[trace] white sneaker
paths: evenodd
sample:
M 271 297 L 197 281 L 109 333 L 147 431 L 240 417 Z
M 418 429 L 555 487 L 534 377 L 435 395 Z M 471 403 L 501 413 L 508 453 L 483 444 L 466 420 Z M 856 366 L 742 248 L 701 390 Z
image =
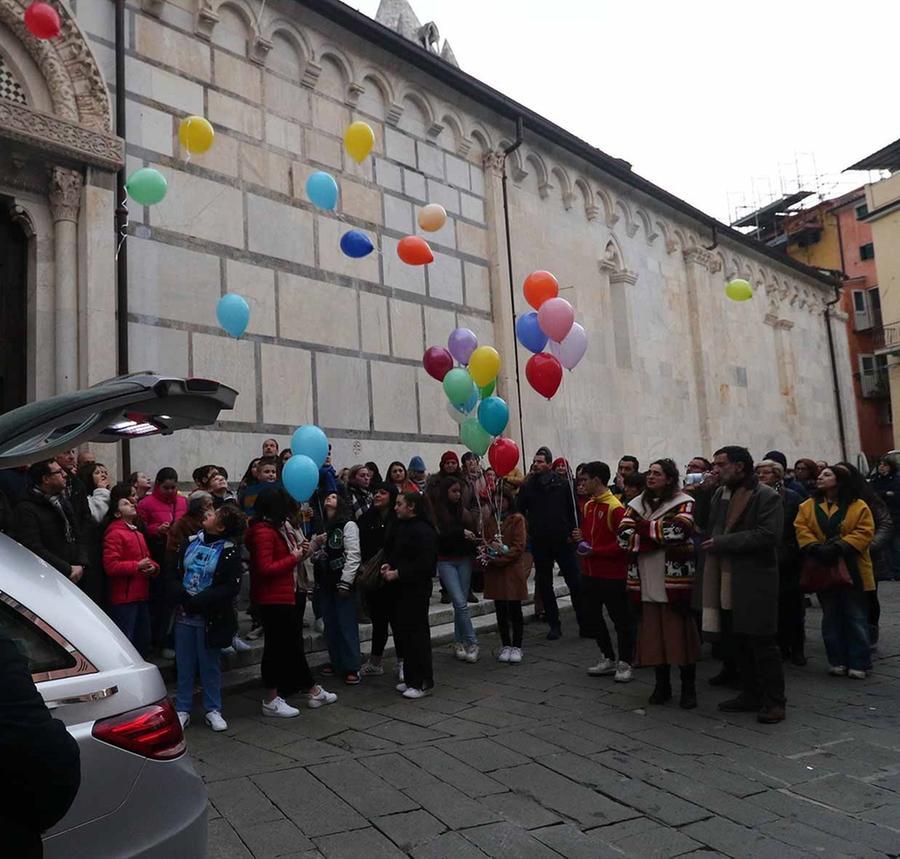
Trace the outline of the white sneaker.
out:
M 317 618 L 314 623 L 314 628 L 316 632 L 320 633 L 324 633 L 324 620 L 321 618 Z
M 830 666 L 828 672 L 831 676 L 845 676 L 848 672 L 846 666 Z
M 329 692 L 319 685 L 319 692 L 315 694 L 310 694 L 307 702 L 307 706 L 312 709 L 316 709 L 324 705 L 329 705 L 337 702 L 338 696 L 334 693 Z
M 452 647 L 455 656 L 458 660 L 462 661 L 466 661 L 466 649 L 464 645 L 460 643 L 454 643 Z
M 214 710 L 206 713 L 205 716 L 205 723 L 215 732 L 221 732 L 227 730 L 228 726 L 226 722 L 219 711 Z
M 403 693 L 403 697 L 409 699 L 420 699 L 429 695 L 429 690 L 420 689 L 409 687 Z
M 521 664 L 523 656 L 523 652 L 521 648 L 515 647 L 510 647 L 509 664 Z
M 190 724 L 190 713 L 183 711 L 178 711 L 177 714 L 179 721 L 183 730 L 185 728 Z
M 399 682 L 395 687 L 396 691 L 403 693 L 407 692 L 408 686 L 403 682 Z
M 239 653 L 248 652 L 253 649 L 248 643 L 242 640 L 239 636 L 235 635 L 232 640 L 231 646 L 235 652 Z
M 359 673 L 360 675 L 369 676 L 380 676 L 384 674 L 384 670 L 381 664 L 377 665 L 368 661 L 362 665 Z
M 403 682 L 404 676 L 404 671 L 403 660 L 401 659 L 397 661 L 395 668 L 395 677 L 401 682 Z
M 600 659 L 597 665 L 589 667 L 587 670 L 588 675 L 593 676 L 604 676 L 616 673 L 616 662 L 612 659 L 604 657 Z
M 166 647 L 162 649 L 161 654 L 162 658 L 170 660 L 176 659 L 176 652 L 173 648 Z
M 287 704 L 285 700 L 278 695 L 271 702 L 262 701 L 262 716 L 281 718 L 291 718 L 299 716 L 300 710 Z
M 263 636 L 264 632 L 261 625 L 252 628 L 246 636 L 248 640 L 257 640 Z
M 868 675 L 867 671 L 863 670 L 853 669 L 849 669 L 847 672 L 847 676 L 853 679 L 865 679 Z
M 633 671 L 631 667 L 628 663 L 620 661 L 617 665 L 614 678 L 614 682 L 626 683 L 633 680 Z
M 508 663 L 510 660 L 510 656 L 512 649 L 510 646 L 503 646 L 497 658 L 498 662 Z
M 479 658 L 479 647 L 477 644 L 473 644 L 466 647 L 464 651 L 464 658 L 467 663 L 476 663 Z

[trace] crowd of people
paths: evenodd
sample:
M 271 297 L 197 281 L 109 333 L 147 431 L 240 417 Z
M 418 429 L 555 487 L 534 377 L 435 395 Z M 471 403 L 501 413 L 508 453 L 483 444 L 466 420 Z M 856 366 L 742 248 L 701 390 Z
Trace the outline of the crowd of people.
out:
M 396 651 L 396 689 L 406 700 L 424 697 L 434 685 L 429 614 L 434 578 L 454 612 L 454 656 L 469 664 L 482 658 L 469 607 L 481 595 L 493 603 L 500 640 L 499 661 L 513 665 L 523 662 L 523 609 L 533 568 L 535 617 L 547 624 L 550 642 L 564 634 L 553 578 L 557 569 L 569 589 L 577 633 L 596 641 L 600 658 L 586 673 L 628 683 L 639 666 L 656 672 L 650 704 L 663 705 L 673 697 L 672 668 L 678 667 L 680 707 L 697 707 L 696 665 L 705 639 L 722 667 L 709 683 L 739 692 L 717 706 L 725 712 L 753 712 L 763 724 L 785 719 L 784 661 L 805 666 L 805 610 L 813 593 L 822 607 L 822 633 L 831 675 L 863 679 L 871 669 L 879 622 L 878 581 L 900 579 L 900 473 L 887 456 L 868 480 L 852 464 L 799 459 L 790 469 L 784 454 L 772 450 L 756 462 L 745 447 L 724 446 L 710 460 L 698 455 L 681 470 L 671 458 L 657 459 L 642 471 L 636 456 L 622 456 L 615 470 L 599 459 L 572 467 L 545 447 L 536 450 L 527 475 L 518 468 L 500 479 L 472 453 L 445 452 L 432 475 L 420 455 L 388 464 L 384 478 L 373 461 L 336 471 L 329 456 L 320 470 L 319 488 L 307 503 L 297 505 L 280 484 L 281 469 L 292 453 L 267 438 L 233 492 L 226 468 L 212 463 L 195 468 L 188 492 L 174 469 L 164 466 L 152 478 L 140 471 L 111 486 L 109 472 L 90 451 L 71 451 L 23 469 L 0 472 L 0 527 L 76 584 L 101 606 L 142 655 L 175 657 L 177 671 L 176 709 L 184 726 L 189 722 L 198 674 L 205 722 L 214 731 L 226 730 L 221 694 L 222 651 L 250 649 L 238 632 L 238 605 L 250 614 L 249 639 L 263 638 L 261 713 L 274 718 L 295 718 L 301 711 L 287 701 L 302 693 L 310 709 L 334 703 L 338 698 L 313 677 L 303 646 L 307 602 L 326 641 L 329 660 L 320 670 L 322 680 L 353 685 L 384 674 L 384 652 L 391 633 Z M 359 622 L 372 623 L 371 647 L 362 655 Z

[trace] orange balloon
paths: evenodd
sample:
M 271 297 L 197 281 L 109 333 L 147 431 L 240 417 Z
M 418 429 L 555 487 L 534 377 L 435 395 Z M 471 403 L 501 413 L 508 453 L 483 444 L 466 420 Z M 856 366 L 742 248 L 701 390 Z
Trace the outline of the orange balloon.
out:
M 524 283 L 524 295 L 528 303 L 537 310 L 543 303 L 549 299 L 557 297 L 559 292 L 559 284 L 554 275 L 546 271 L 535 271 L 528 276 Z
M 400 259 L 405 263 L 409 265 L 424 265 L 434 261 L 434 257 L 430 247 L 426 241 L 418 236 L 408 236 L 400 240 L 397 247 L 397 253 Z

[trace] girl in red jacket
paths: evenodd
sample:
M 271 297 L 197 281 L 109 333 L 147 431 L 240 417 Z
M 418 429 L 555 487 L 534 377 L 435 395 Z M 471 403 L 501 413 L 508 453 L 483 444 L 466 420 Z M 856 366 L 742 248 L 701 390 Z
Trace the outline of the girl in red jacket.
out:
M 315 708 L 334 703 L 338 697 L 314 683 L 304 652 L 302 618 L 306 595 L 299 591 L 297 569 L 308 549 L 308 543 L 287 522 L 289 507 L 288 497 L 283 489 L 273 487 L 260 492 L 255 503 L 256 517 L 245 535 L 245 543 L 250 555 L 251 602 L 257 606 L 264 631 L 264 649 L 261 666 L 264 695 L 261 714 L 268 717 L 291 718 L 299 715 L 299 710 L 289 705 L 284 699 L 302 690 L 308 692 L 307 707 Z
M 133 489 L 130 484 L 122 483 L 112 489 L 110 499 L 109 522 L 103 538 L 103 563 L 108 585 L 108 614 L 127 637 L 142 656 L 146 656 L 150 643 L 149 578 L 159 575 L 159 566 L 151 558 L 145 538 L 136 525 L 137 512 L 133 497 Z

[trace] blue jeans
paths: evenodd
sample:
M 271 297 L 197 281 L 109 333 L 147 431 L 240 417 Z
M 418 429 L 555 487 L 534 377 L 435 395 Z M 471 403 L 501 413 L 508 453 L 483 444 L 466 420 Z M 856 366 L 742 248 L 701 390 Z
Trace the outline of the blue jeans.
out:
M 221 709 L 221 648 L 207 648 L 205 627 L 192 625 L 177 621 L 174 625 L 174 635 L 177 670 L 177 687 L 175 705 L 177 712 L 190 712 L 193 698 L 195 676 L 199 672 L 202 687 L 204 713 Z
M 149 603 L 148 601 L 109 605 L 107 613 L 132 644 L 142 657 L 146 657 L 150 647 L 151 639 L 151 621 Z
M 823 591 L 818 594 L 823 613 L 822 622 L 822 633 L 829 664 L 834 667 L 841 666 L 857 670 L 869 670 L 871 666 L 868 617 L 869 605 L 867 594 L 856 587 Z
M 336 591 L 317 588 L 319 606 L 324 624 L 324 631 L 331 664 L 336 674 L 345 674 L 359 672 L 361 662 L 359 636 L 355 594 L 351 593 L 342 597 Z
M 468 601 L 472 572 L 472 563 L 470 558 L 439 560 L 437 566 L 438 575 L 442 585 L 451 598 L 454 610 L 455 641 L 466 646 L 477 644 L 477 639 L 470 616 Z

